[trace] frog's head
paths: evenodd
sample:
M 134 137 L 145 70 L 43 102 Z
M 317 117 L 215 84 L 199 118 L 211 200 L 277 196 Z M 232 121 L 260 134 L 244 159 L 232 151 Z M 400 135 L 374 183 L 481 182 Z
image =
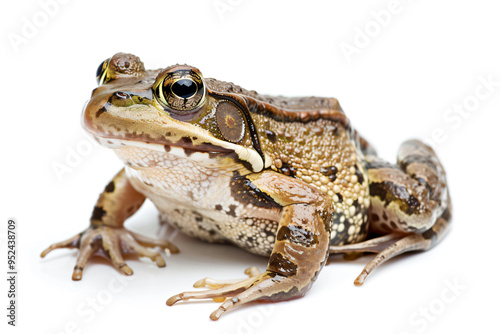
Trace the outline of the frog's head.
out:
M 243 166 L 251 171 L 257 172 L 265 168 L 267 159 L 260 149 L 258 136 L 248 110 L 245 96 L 235 94 L 219 93 L 211 91 L 199 70 L 188 65 L 177 65 L 158 70 L 146 70 L 138 57 L 128 54 L 119 53 L 104 61 L 98 68 L 97 79 L 99 87 L 94 90 L 90 100 L 84 108 L 83 117 L 84 128 L 93 135 L 100 144 L 119 150 L 130 146 L 142 148 L 191 159 L 208 166 L 239 168 Z

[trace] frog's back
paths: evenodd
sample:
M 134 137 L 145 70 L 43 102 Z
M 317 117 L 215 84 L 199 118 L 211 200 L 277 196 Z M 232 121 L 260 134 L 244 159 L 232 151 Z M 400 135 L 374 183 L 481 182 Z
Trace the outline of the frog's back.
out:
M 300 97 L 296 97 L 276 96 L 260 94 L 253 90 L 247 90 L 231 82 L 226 82 L 210 78 L 206 78 L 205 81 L 209 89 L 217 92 L 239 94 L 250 97 L 254 99 L 265 103 L 271 105 L 276 108 L 299 112 L 309 112 L 313 113 L 318 110 L 323 110 L 323 112 L 330 110 L 332 113 L 339 112 L 343 113 L 337 98 L 325 97 L 306 96 Z
M 269 161 L 266 167 L 285 175 L 301 179 L 308 184 L 312 185 L 331 198 L 335 206 L 334 222 L 331 236 L 332 244 L 337 245 L 357 242 L 365 239 L 368 231 L 369 186 L 358 135 L 350 126 L 349 121 L 343 112 L 337 99 L 321 97 L 297 97 L 291 98 L 280 96 L 261 95 L 254 91 L 249 91 L 237 85 L 212 79 L 206 79 L 208 87 L 212 90 L 230 95 L 234 94 L 245 97 L 251 117 L 259 136 L 260 146 Z

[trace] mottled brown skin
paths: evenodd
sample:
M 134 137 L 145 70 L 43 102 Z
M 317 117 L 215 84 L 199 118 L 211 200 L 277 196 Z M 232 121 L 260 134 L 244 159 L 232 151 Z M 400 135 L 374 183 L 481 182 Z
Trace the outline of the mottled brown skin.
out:
M 174 254 L 178 249 L 169 242 L 147 238 L 126 230 L 122 225 L 148 197 L 158 208 L 162 221 L 175 226 L 187 234 L 211 242 L 228 242 L 254 253 L 270 257 L 264 274 L 253 268 L 247 270 L 250 278 L 238 281 L 220 281 L 206 278 L 194 283 L 196 287 L 209 286 L 211 290 L 181 293 L 167 300 L 168 306 L 182 300 L 211 298 L 224 302 L 210 317 L 216 321 L 227 309 L 256 300 L 286 300 L 304 295 L 315 280 L 330 254 L 360 252 L 380 253 L 364 269 L 354 284 L 361 285 L 368 274 L 381 263 L 405 251 L 429 249 L 441 239 L 449 226 L 451 211 L 444 170 L 432 149 L 418 141 L 407 141 L 401 147 L 396 166 L 377 159 L 375 149 L 353 129 L 336 99 L 312 97 L 291 98 L 261 95 L 233 84 L 203 77 L 198 69 L 185 65 L 176 65 L 158 70 L 146 70 L 137 56 L 119 53 L 99 66 L 97 79 L 100 86 L 94 90 L 83 114 L 84 127 L 101 144 L 113 149 L 126 167 L 105 187 L 93 211 L 89 228 L 64 242 L 52 245 L 41 256 L 54 249 L 65 247 L 81 249 L 72 279 L 81 279 L 83 269 L 91 254 L 105 255 L 124 275 L 133 273 L 122 259 L 122 251 L 130 249 L 155 261 L 160 267 L 166 265 L 160 254 L 145 247 L 161 246 Z M 366 240 L 369 233 L 381 234 L 378 238 Z

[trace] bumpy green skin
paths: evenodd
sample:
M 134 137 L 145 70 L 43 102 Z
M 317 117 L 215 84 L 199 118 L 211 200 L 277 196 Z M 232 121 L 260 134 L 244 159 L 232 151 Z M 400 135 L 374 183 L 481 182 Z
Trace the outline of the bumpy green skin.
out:
M 365 268 L 358 283 L 381 262 L 404 251 L 429 248 L 442 237 L 449 225 L 451 210 L 444 171 L 433 150 L 416 140 L 403 143 L 398 156 L 398 165 L 392 165 L 378 159 L 374 150 L 351 126 L 336 98 L 290 98 L 261 95 L 233 84 L 202 77 L 200 71 L 187 65 L 174 65 L 161 70 L 146 70 L 138 57 L 127 54 L 117 54 L 103 63 L 98 74 L 99 87 L 95 89 L 83 115 L 83 125 L 100 144 L 112 148 L 126 166 L 105 189 L 94 210 L 89 229 L 64 242 L 52 245 L 41 256 L 56 248 L 77 247 L 80 251 L 73 278 L 80 279 L 85 263 L 92 254 L 101 253 L 125 274 L 133 273 L 121 257 L 122 243 L 164 266 L 160 255 L 144 247 L 158 245 L 176 252 L 177 248 L 170 243 L 146 238 L 126 230 L 123 222 L 138 209 L 146 197 L 160 210 L 163 222 L 176 226 L 183 232 L 210 242 L 230 242 L 253 253 L 269 256 L 268 270 L 237 283 L 212 282 L 213 291 L 182 293 L 169 299 L 167 305 L 193 298 L 229 298 L 210 317 L 215 320 L 229 308 L 255 300 L 284 300 L 303 295 L 311 286 L 330 253 L 357 251 L 381 252 L 377 259 Z M 369 232 L 385 234 L 382 238 L 365 241 Z

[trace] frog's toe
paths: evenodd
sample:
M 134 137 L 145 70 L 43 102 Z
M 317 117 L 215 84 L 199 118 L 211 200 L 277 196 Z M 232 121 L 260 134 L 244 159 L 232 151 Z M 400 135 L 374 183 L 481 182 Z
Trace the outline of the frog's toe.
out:
M 159 247 L 173 254 L 179 253 L 179 249 L 172 243 L 167 240 L 161 239 L 157 239 L 148 237 L 129 231 L 130 235 L 140 244 L 146 247 L 152 247 L 150 248 Z
M 140 256 L 147 257 L 157 264 L 158 267 L 165 267 L 166 263 L 162 256 L 159 252 L 149 250 L 138 242 L 135 237 L 137 234 L 134 235 L 134 237 L 131 234 L 127 233 L 121 235 L 121 240 L 130 248 L 136 253 Z
M 228 310 L 240 305 L 259 300 L 277 301 L 296 297 L 302 294 L 296 292 L 296 287 L 294 281 L 278 274 L 267 271 L 266 272 L 240 281 L 236 283 L 226 285 L 216 289 L 200 291 L 185 292 L 172 296 L 166 302 L 169 307 L 180 301 L 187 301 L 191 299 L 212 299 L 215 301 L 222 302 L 218 309 L 211 313 L 210 320 L 218 320 L 222 314 Z
M 191 299 L 212 299 L 217 302 L 225 302 L 220 306 L 226 308 L 227 305 L 226 298 L 233 297 L 232 299 L 238 298 L 240 292 L 247 290 L 259 281 L 266 279 L 264 274 L 260 274 L 259 276 L 251 277 L 232 284 L 226 284 L 219 288 L 213 288 L 210 290 L 184 292 L 173 296 L 168 299 L 166 303 L 169 307 L 180 301 L 187 301 Z M 212 320 L 217 320 L 223 312 L 219 311 L 218 316 L 214 316 L 214 313 L 210 316 Z M 247 300 L 244 302 L 248 302 L 252 300 Z M 234 304 L 230 307 L 236 306 Z
M 81 237 L 81 233 L 61 242 L 55 243 L 46 248 L 40 255 L 43 259 L 48 253 L 56 249 L 67 248 L 77 248 L 79 245 Z
M 160 267 L 165 267 L 166 263 L 161 253 L 157 251 L 148 249 L 147 247 L 160 247 L 167 250 L 171 253 L 178 253 L 177 247 L 165 240 L 158 240 L 142 236 L 138 234 L 122 228 L 103 226 L 96 226 L 92 225 L 81 233 L 65 241 L 53 244 L 41 253 L 41 257 L 45 257 L 50 252 L 55 249 L 64 248 L 79 248 L 79 254 L 73 272 L 72 279 L 76 281 L 81 280 L 84 268 L 90 258 L 95 255 L 99 255 L 107 258 L 116 269 L 125 275 L 132 275 L 133 271 L 125 262 L 122 254 L 128 251 L 134 252 L 141 257 L 148 257 Z
M 74 269 L 72 277 L 72 280 L 76 281 L 81 280 L 83 272 L 83 270 L 88 260 L 97 250 L 95 249 L 90 245 L 83 246 L 80 250 Z
M 448 211 L 445 211 L 442 216 L 438 218 L 435 224 L 429 229 L 421 234 L 417 233 L 407 233 L 395 232 L 376 238 L 355 244 L 340 246 L 329 246 L 329 255 L 338 253 L 363 252 L 378 253 L 364 268 L 355 280 L 354 285 L 359 286 L 363 285 L 366 279 L 371 272 L 383 263 L 401 254 L 412 251 L 424 251 L 429 249 L 435 245 L 445 234 L 450 229 L 450 216 Z
M 206 277 L 195 282 L 193 286 L 196 288 L 208 287 L 210 289 L 218 289 L 225 286 L 241 282 L 246 279 L 238 279 L 220 280 L 216 280 L 210 277 Z M 254 266 L 245 269 L 244 273 L 248 275 L 250 278 L 261 274 L 260 270 Z

